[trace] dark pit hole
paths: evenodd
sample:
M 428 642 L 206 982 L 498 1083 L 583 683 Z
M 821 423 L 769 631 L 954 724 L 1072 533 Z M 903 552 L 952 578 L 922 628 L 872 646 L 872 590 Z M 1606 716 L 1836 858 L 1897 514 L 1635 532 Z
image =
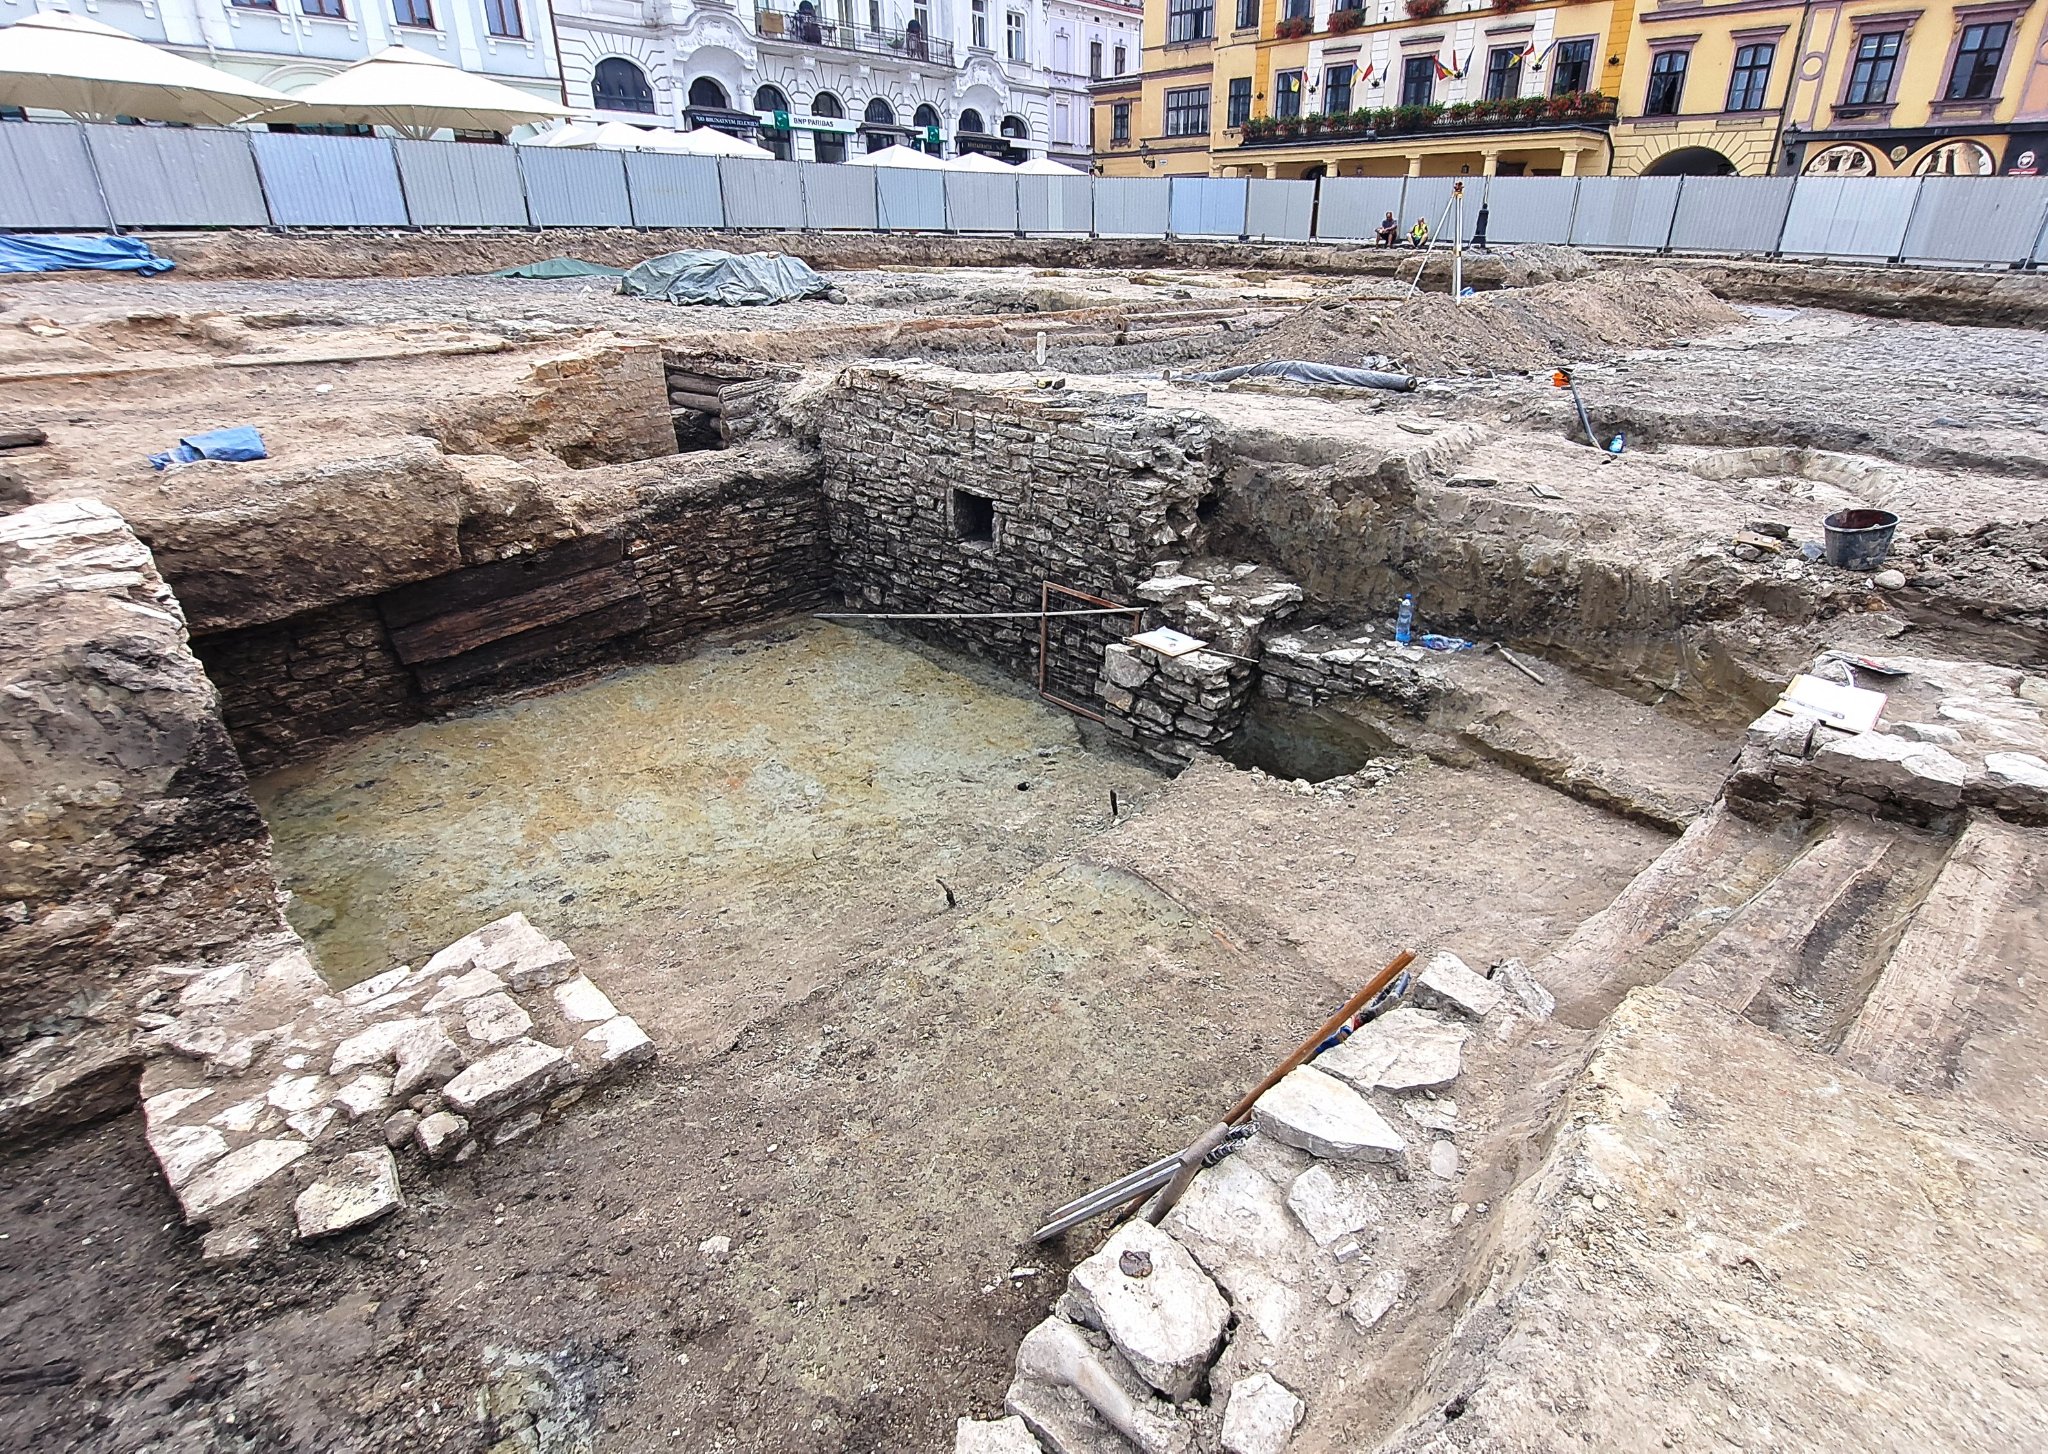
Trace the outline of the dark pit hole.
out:
M 952 513 L 955 538 L 964 542 L 994 543 L 995 535 L 995 505 L 991 498 L 960 488 L 952 490 Z
M 1241 768 L 1257 768 L 1275 776 L 1318 783 L 1361 770 L 1371 759 L 1395 752 L 1395 744 L 1380 732 L 1355 719 L 1329 708 L 1305 708 L 1259 697 L 1225 752 L 1227 759 Z

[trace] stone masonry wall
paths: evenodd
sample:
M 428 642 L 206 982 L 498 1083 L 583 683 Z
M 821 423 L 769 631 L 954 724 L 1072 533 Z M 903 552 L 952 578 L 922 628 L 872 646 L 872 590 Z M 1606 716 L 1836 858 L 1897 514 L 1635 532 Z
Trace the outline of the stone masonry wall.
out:
M 146 963 L 200 955 L 245 937 L 282 929 L 266 829 L 217 712 L 215 691 L 187 646 L 184 618 L 150 556 L 117 513 L 96 501 L 35 505 L 0 518 L 0 684 L 8 703 L 0 718 L 0 904 L 0 1141 L 100 1112 L 131 1094 L 139 1059 L 129 1044 L 124 1000 L 129 976 Z
M 1046 580 L 1123 602 L 1160 556 L 1181 556 L 1200 546 L 1203 506 L 1214 484 L 1207 423 L 1199 414 L 1149 407 L 1142 392 L 1120 387 L 1039 388 L 1028 375 L 969 375 L 925 365 L 851 367 L 823 406 L 820 429 L 831 536 L 843 596 L 857 609 L 893 612 L 1038 611 Z M 1036 620 L 929 622 L 924 633 L 1023 675 L 1035 673 L 1039 644 Z M 1102 635 L 1073 632 L 1068 674 L 1088 692 L 1099 674 Z M 956 490 L 987 502 L 992 519 L 987 539 L 976 539 Z

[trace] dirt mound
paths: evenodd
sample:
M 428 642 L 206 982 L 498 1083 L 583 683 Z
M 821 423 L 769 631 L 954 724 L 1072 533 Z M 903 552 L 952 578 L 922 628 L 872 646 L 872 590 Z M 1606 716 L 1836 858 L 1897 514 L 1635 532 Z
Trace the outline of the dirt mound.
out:
M 1381 357 L 1422 376 L 1535 370 L 1697 336 L 1737 322 L 1741 316 L 1694 280 L 1672 270 L 1603 271 L 1572 280 L 1482 294 L 1455 301 L 1446 294 L 1420 294 L 1398 302 L 1353 298 L 1312 306 L 1265 332 L 1223 362 L 1235 364 L 1297 358 L 1354 367 Z

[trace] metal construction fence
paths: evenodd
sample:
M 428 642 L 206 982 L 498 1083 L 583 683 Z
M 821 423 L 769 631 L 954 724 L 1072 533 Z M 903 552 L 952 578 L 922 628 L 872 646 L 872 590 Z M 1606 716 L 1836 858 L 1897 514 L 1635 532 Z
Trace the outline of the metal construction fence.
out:
M 1368 243 L 1389 213 L 1403 238 L 1417 216 L 1442 226 L 1454 179 L 1446 177 L 1340 177 L 1317 180 L 1001 175 L 217 129 L 11 121 L 0 125 L 0 231 L 228 228 L 688 228 L 783 231 L 845 231 Z M 1568 244 L 1603 250 L 1989 267 L 2034 267 L 2048 260 L 2048 178 L 1637 177 L 1469 178 L 1462 227 L 1469 242 L 1485 207 L 1488 242 Z

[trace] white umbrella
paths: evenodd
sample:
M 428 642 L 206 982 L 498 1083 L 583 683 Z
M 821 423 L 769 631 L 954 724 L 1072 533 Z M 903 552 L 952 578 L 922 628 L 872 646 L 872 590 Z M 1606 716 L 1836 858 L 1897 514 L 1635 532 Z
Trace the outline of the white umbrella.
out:
M 129 116 L 152 120 L 224 125 L 290 102 L 290 98 L 270 88 L 149 45 L 100 22 L 62 13 L 32 14 L 0 30 L 0 105 L 61 111 L 83 119 Z
M 947 169 L 946 163 L 914 148 L 892 143 L 878 151 L 858 154 L 849 159 L 849 164 L 854 165 L 943 171 Z
M 677 139 L 673 144 L 665 144 L 659 149 L 677 154 L 716 157 L 731 157 L 764 160 L 775 160 L 773 152 L 711 127 L 701 127 L 687 132 L 673 133 Z
M 504 132 L 518 125 L 571 116 L 569 109 L 403 46 L 392 46 L 293 96 L 289 108 L 263 118 L 267 122 L 360 124 L 385 127 L 421 138 L 441 129 Z
M 526 139 L 521 144 L 553 148 L 569 148 L 588 147 L 594 145 L 596 136 L 601 128 L 596 122 L 575 120 L 536 134 Z
M 1015 175 L 1019 168 L 983 153 L 967 152 L 959 155 L 944 164 L 950 170 Z
M 1018 173 L 1024 175 L 1047 176 L 1087 176 L 1088 172 L 1042 157 L 1033 157 L 1013 168 Z

